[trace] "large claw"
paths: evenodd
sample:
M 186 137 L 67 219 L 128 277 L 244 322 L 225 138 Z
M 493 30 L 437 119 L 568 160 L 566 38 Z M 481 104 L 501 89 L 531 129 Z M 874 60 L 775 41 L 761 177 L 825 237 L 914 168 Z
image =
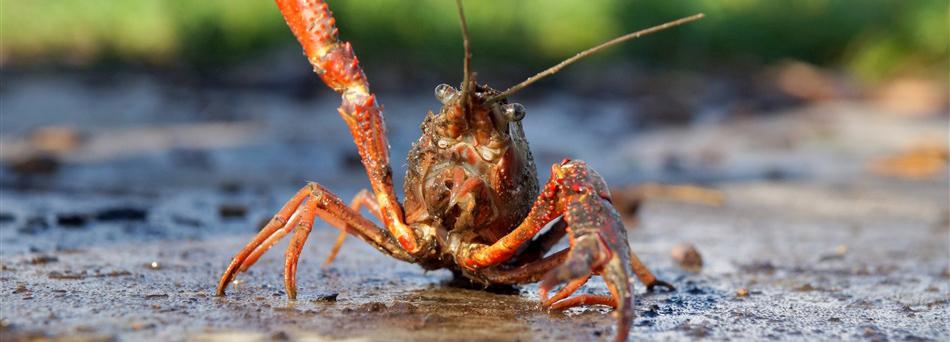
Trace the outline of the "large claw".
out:
M 626 232 L 619 215 L 609 202 L 609 194 L 598 175 L 584 166 L 582 177 L 567 177 L 566 191 L 564 219 L 568 226 L 571 244 L 569 255 L 564 263 L 546 274 L 540 285 L 543 306 L 553 309 L 565 309 L 573 306 L 598 304 L 614 306 L 617 319 L 616 341 L 626 340 L 633 317 L 632 296 L 630 284 L 630 278 L 634 273 L 631 267 L 630 254 Z M 601 275 L 611 292 L 611 296 L 579 295 L 568 298 L 575 290 L 584 284 L 591 275 Z M 561 283 L 567 283 L 564 287 L 551 297 L 547 298 L 548 291 Z M 577 172 L 581 170 L 571 170 L 569 163 L 564 170 Z M 575 184 L 569 180 L 580 181 Z
M 630 279 L 633 274 L 651 290 L 657 286 L 672 289 L 671 285 L 657 279 L 629 248 L 626 231 L 617 212 L 611 203 L 608 188 L 602 177 L 581 161 L 566 160 L 552 166 L 552 178 L 545 186 L 525 220 L 510 233 L 489 246 L 466 250 L 460 257 L 460 264 L 491 278 L 495 283 L 520 283 L 535 282 L 541 273 L 540 295 L 542 307 L 559 310 L 579 305 L 605 305 L 613 307 L 618 321 L 616 339 L 622 341 L 627 338 L 633 317 L 632 296 Z M 599 275 L 604 279 L 610 291 L 610 296 L 585 294 L 570 296 L 594 275 Z M 545 226 L 555 220 L 555 226 L 529 245 L 520 256 L 528 261 L 512 269 L 491 268 L 509 260 Z M 543 258 L 546 251 L 566 234 L 570 237 L 571 248 Z M 550 291 L 561 284 L 565 285 L 552 296 L 547 296 Z

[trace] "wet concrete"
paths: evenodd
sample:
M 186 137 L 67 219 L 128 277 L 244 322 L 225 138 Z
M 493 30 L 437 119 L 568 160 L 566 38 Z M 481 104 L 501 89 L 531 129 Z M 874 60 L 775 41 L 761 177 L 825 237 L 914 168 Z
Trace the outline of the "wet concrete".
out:
M 299 299 L 289 303 L 283 290 L 281 242 L 221 298 L 213 296 L 214 285 L 230 258 L 304 179 L 318 180 L 347 198 L 367 183 L 349 156 L 353 149 L 328 99 L 299 102 L 265 94 L 251 99 L 229 121 L 192 122 L 176 113 L 162 132 L 178 137 L 151 145 L 122 142 L 155 132 L 122 120 L 101 126 L 95 119 L 69 119 L 84 135 L 84 146 L 57 158 L 62 167 L 49 176 L 3 170 L 0 197 L 0 332 L 4 341 L 42 337 L 99 340 L 325 340 L 601 340 L 613 336 L 614 322 L 608 309 L 597 307 L 549 313 L 538 309 L 536 285 L 491 291 L 454 286 L 447 272 L 429 272 L 385 257 L 354 238 L 347 241 L 333 266 L 320 267 L 337 232 L 319 223 L 310 237 L 298 271 Z M 582 120 L 560 109 L 559 97 L 528 104 L 527 134 L 542 167 L 567 156 L 589 160 L 615 186 L 644 181 L 699 181 L 720 189 L 727 200 L 719 207 L 655 199 L 642 206 L 638 225 L 630 227 L 631 246 L 656 273 L 679 288 L 674 292 L 647 293 L 637 284 L 636 313 L 631 339 L 945 340 L 950 338 L 950 221 L 947 171 L 929 179 L 912 181 L 875 176 L 864 167 L 869 159 L 898 150 L 922 137 L 946 138 L 947 117 L 902 119 L 876 113 L 860 102 L 827 103 L 762 118 L 629 134 L 627 126 L 603 124 L 622 116 L 622 104 Z M 418 118 L 430 101 L 408 96 L 387 101 L 387 108 L 407 108 L 390 116 L 395 160 L 400 160 L 417 130 Z M 4 117 L 2 160 L 22 146 L 30 114 L 24 109 L 23 116 Z M 694 244 L 704 259 L 698 274 L 679 268 L 669 251 L 682 241 Z M 187 127 L 217 128 L 224 138 L 210 142 Z M 580 292 L 605 293 L 606 287 L 597 279 Z M 313 125 L 305 130 L 293 125 L 304 117 Z M 26 101 L 9 89 L 5 101 Z M 152 121 L 150 114 L 139 114 L 142 123 Z M 132 90 L 129 98 L 147 95 Z

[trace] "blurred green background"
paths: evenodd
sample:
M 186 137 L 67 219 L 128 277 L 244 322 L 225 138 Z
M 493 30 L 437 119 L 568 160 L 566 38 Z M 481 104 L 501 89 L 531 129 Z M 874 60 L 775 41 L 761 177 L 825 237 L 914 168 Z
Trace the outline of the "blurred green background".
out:
M 516 1 L 484 0 L 465 2 L 476 55 L 475 70 L 499 68 L 543 68 L 589 46 L 618 35 L 697 12 L 706 12 L 705 20 L 611 50 L 597 57 L 593 63 L 625 59 L 653 67 L 697 69 L 769 64 L 786 58 L 842 70 L 859 81 L 873 83 L 899 75 L 940 77 L 947 74 L 948 46 L 948 4 L 946 0 L 875 0 L 853 1 L 820 0 L 768 1 L 740 0 L 559 1 L 537 0 Z M 0 19 L 2 26 L 2 62 L 5 68 L 58 65 L 85 67 L 116 66 L 172 68 L 199 71 L 238 63 L 278 47 L 295 45 L 272 0 L 141 0 L 131 1 L 78 0 L 4 1 Z M 437 73 L 458 73 L 461 45 L 454 1 L 342 0 L 330 2 L 344 39 L 352 41 L 363 61 L 388 61 L 411 67 L 422 66 Z

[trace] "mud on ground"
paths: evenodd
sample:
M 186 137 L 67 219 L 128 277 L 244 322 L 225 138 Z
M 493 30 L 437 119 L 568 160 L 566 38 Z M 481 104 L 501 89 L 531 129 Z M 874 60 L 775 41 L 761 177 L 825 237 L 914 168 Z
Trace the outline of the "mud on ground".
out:
M 4 115 L 3 189 L 0 193 L 0 307 L 3 341 L 41 337 L 98 340 L 475 340 L 602 340 L 614 335 L 614 321 L 607 308 L 595 307 L 548 313 L 539 309 L 536 285 L 489 291 L 452 285 L 448 272 L 425 272 L 418 267 L 389 259 L 355 239 L 349 239 L 331 267 L 320 267 L 337 232 L 320 223 L 313 231 L 298 270 L 299 299 L 289 303 L 283 289 L 282 242 L 246 273 L 224 298 L 213 297 L 215 283 L 231 257 L 303 180 L 314 178 L 348 198 L 366 184 L 331 99 L 303 101 L 264 94 L 229 99 L 234 117 L 190 119 L 178 114 L 131 107 L 135 119 L 112 121 L 63 118 L 81 137 L 68 154 L 54 154 L 43 169 L 17 168 L 15 152 L 29 150 L 35 142 L 19 134 L 26 127 L 59 120 L 25 112 L 13 118 Z M 525 125 L 541 169 L 565 156 L 586 159 L 615 186 L 651 181 L 705 183 L 721 191 L 725 201 L 719 206 L 653 198 L 640 207 L 640 218 L 629 217 L 631 246 L 659 276 L 677 286 L 676 292 L 645 293 L 642 284 L 636 287 L 636 314 L 630 338 L 666 339 L 897 340 L 945 340 L 950 338 L 950 220 L 946 169 L 929 178 L 912 180 L 875 175 L 867 163 L 900 150 L 921 138 L 946 139 L 947 117 L 906 119 L 878 113 L 858 102 L 827 103 L 744 121 L 628 134 L 628 128 L 618 123 L 624 104 L 596 109 L 587 120 L 563 110 L 588 105 L 565 106 L 561 97 L 534 100 Z M 31 78 L 5 93 L 6 108 L 29 108 L 30 88 L 66 87 L 65 107 L 107 109 L 130 103 L 158 103 L 150 84 L 127 80 L 121 95 L 102 98 L 94 104 L 77 103 L 96 96 L 79 86 Z M 431 99 L 408 97 L 389 99 L 390 117 L 394 160 L 401 160 Z M 669 254 L 681 241 L 695 245 L 704 260 L 700 272 L 683 270 Z M 221 103 L 213 93 L 192 104 L 188 95 L 169 106 L 185 112 Z M 600 294 L 607 290 L 598 279 L 580 290 Z M 136 122 L 162 122 L 162 128 L 137 126 Z M 292 124 L 306 119 L 306 130 Z

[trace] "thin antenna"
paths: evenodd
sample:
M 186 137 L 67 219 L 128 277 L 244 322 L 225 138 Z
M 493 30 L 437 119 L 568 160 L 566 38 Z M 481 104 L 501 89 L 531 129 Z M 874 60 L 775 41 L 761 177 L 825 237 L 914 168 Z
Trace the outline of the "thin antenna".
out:
M 591 48 L 578 53 L 572 57 L 565 60 L 549 68 L 530 77 L 524 81 L 502 92 L 487 99 L 485 102 L 489 103 L 497 101 L 507 97 L 521 90 L 543 78 L 554 74 L 573 63 L 609 47 L 656 32 L 687 23 L 698 20 L 704 17 L 704 13 L 699 13 L 691 16 L 682 18 L 659 25 L 621 36 Z
M 467 24 L 463 9 L 462 0 L 456 0 L 457 7 L 458 11 L 463 38 L 464 52 L 465 54 L 463 64 L 464 74 L 462 86 L 462 95 L 463 103 L 467 105 L 472 92 L 471 79 L 471 69 L 470 71 L 471 57 L 470 42 Z

